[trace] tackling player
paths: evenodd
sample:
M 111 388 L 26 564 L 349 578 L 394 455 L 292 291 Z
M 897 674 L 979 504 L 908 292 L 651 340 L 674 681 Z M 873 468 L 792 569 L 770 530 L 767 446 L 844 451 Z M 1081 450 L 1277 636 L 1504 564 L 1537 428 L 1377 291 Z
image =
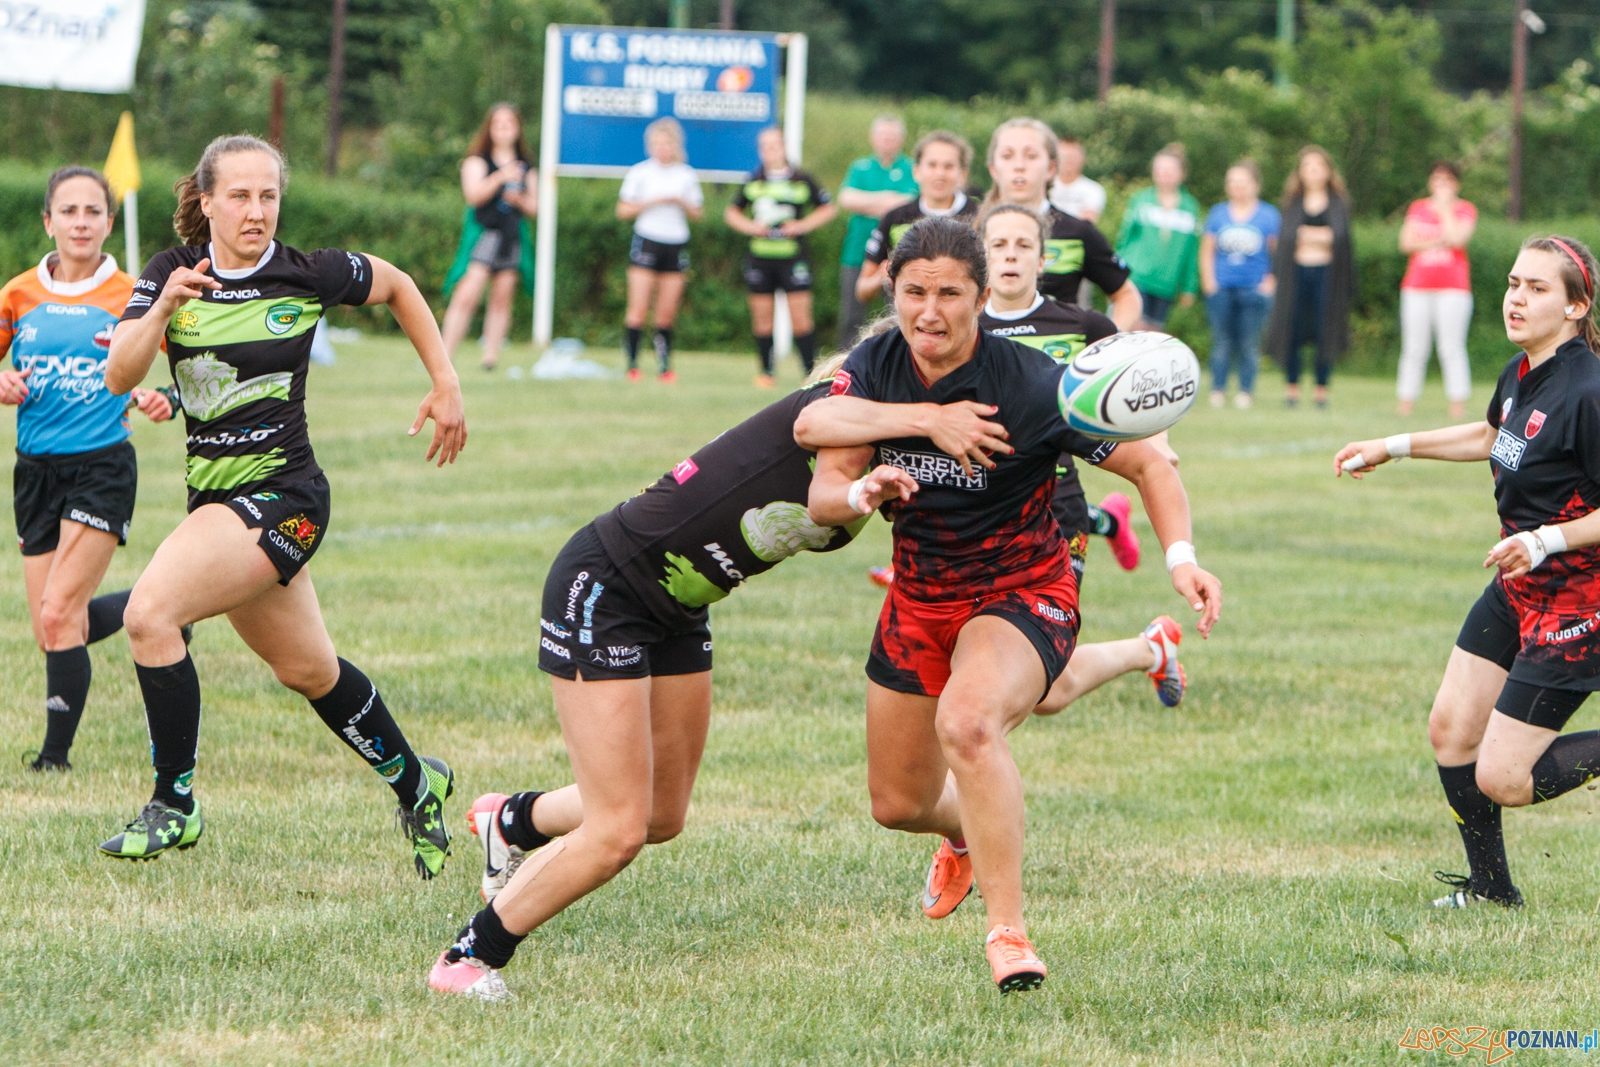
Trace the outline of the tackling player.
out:
M 1498 570 L 1462 626 L 1429 717 L 1429 732 L 1445 794 L 1463 839 L 1470 875 L 1434 875 L 1453 890 L 1434 906 L 1460 908 L 1483 902 L 1519 907 L 1523 898 L 1511 878 L 1502 834 L 1501 809 L 1549 801 L 1600 776 L 1600 730 L 1560 735 L 1568 720 L 1600 683 L 1600 517 L 1600 331 L 1595 318 L 1595 288 L 1600 270 L 1588 248 L 1571 237 L 1526 240 L 1510 273 L 1502 307 L 1507 337 L 1523 350 L 1503 369 L 1483 422 L 1348 444 L 1335 456 L 1335 475 L 1351 470 L 1357 478 L 1382 463 L 1409 456 L 1463 462 L 1490 461 L 1503 539 L 1491 548 L 1484 565 Z
M 731 228 L 751 238 L 743 268 L 761 369 L 754 383 L 761 388 L 774 387 L 773 334 L 774 294 L 779 289 L 784 290 L 794 332 L 794 344 L 808 375 L 816 360 L 811 291 L 813 280 L 809 265 L 804 235 L 832 221 L 838 211 L 827 190 L 806 173 L 791 166 L 781 128 L 771 127 L 762 130 L 757 141 L 761 163 L 725 210 L 724 221 Z
M 303 403 L 313 328 L 327 307 L 387 304 L 433 379 L 410 433 L 436 421 L 428 458 L 453 461 L 466 439 L 459 386 L 428 305 L 409 276 L 376 257 L 333 249 L 304 253 L 274 240 L 287 173 L 277 149 L 251 136 L 212 140 L 193 173 L 180 181 L 174 226 L 185 245 L 159 253 L 144 270 L 112 339 L 105 385 L 123 391 L 144 379 L 164 340 L 188 428 L 188 515 L 162 543 L 132 591 L 125 617 L 146 711 L 155 775 L 153 797 L 125 830 L 100 846 L 108 856 L 144 860 L 196 844 L 204 823 L 192 792 L 201 707 L 200 681 L 179 633 L 184 625 L 225 613 L 242 640 L 269 665 L 280 682 L 306 697 L 323 721 L 395 790 L 419 875 L 429 879 L 441 870 L 450 843 L 441 812 L 454 778 L 442 761 L 416 757 L 374 686 L 356 667 L 335 655 L 306 565 L 323 541 L 331 510 L 330 487 L 311 450 Z
M 831 382 L 826 379 L 786 397 L 722 434 L 642 492 L 578 531 L 558 555 L 546 578 L 539 636 L 539 668 L 551 676 L 553 696 L 576 783 L 555 791 L 481 795 L 467 817 L 485 846 L 484 907 L 433 965 L 428 984 L 436 990 L 496 1001 L 508 995 L 499 973 L 531 931 L 621 872 L 644 845 L 672 840 L 683 826 L 703 749 L 711 710 L 712 643 L 707 610 L 744 582 L 802 551 L 831 552 L 849 543 L 868 518 L 855 513 L 835 526 L 817 525 L 806 513 L 814 454 L 796 443 L 796 421 L 808 406 L 827 397 Z M 850 400 L 842 416 L 849 440 L 866 442 L 881 428 L 929 436 L 956 455 L 975 457 L 1003 445 L 1003 429 L 985 418 L 991 409 L 965 403 L 894 406 Z
M 978 234 L 955 220 L 932 218 L 916 224 L 898 243 L 888 269 L 900 328 L 858 345 L 834 380 L 838 393 L 888 403 L 974 402 L 997 408 L 1008 432 L 1006 443 L 973 464 L 923 435 L 881 430 L 877 446 L 851 447 L 828 401 L 809 406 L 796 425 L 797 441 L 820 449 L 809 498 L 810 517 L 820 525 L 842 525 L 881 507 L 893 523 L 897 580 L 886 598 L 868 664 L 867 726 L 868 776 L 874 819 L 889 828 L 943 836 L 923 896 L 926 915 L 947 916 L 976 883 L 982 888 L 989 929 L 985 950 L 1001 992 L 1037 988 L 1047 973 L 1026 935 L 1022 914 L 1023 789 L 1004 736 L 1030 714 L 1063 671 L 1079 631 L 1077 584 L 1065 541 L 1048 510 L 1058 456 L 1070 450 L 1138 485 L 1179 593 L 1200 613 L 1200 633 L 1208 634 L 1220 610 L 1220 583 L 1195 565 L 1183 486 L 1170 462 L 1147 441 L 1119 444 L 1090 440 L 1066 428 L 1055 403 L 1061 367 L 1041 352 L 980 331 L 977 320 L 988 294 L 986 259 Z
M 920 196 L 884 214 L 868 240 L 856 291 L 858 299 L 865 302 L 881 294 L 885 262 L 902 234 L 922 217 L 949 216 L 970 222 L 977 214 L 978 204 L 968 198 L 965 192 L 972 156 L 972 147 L 965 139 L 949 131 L 937 130 L 924 135 L 915 145 L 913 175 L 918 185 Z
M 43 223 L 57 250 L 0 289 L 0 357 L 9 352 L 14 369 L 0 370 L 0 403 L 17 406 L 17 457 L 14 473 L 14 509 L 33 633 L 46 661 L 46 728 L 43 746 L 28 764 L 34 771 L 71 769 L 68 757 L 91 685 L 91 660 L 86 647 L 121 630 L 128 590 L 93 597 L 118 546 L 126 543 L 137 491 L 137 464 L 126 411 L 135 405 L 155 423 L 171 418 L 172 406 L 164 392 L 134 389 L 126 396 L 109 392 L 103 379 L 110 333 L 132 292 L 133 281 L 102 248 L 114 222 L 113 198 L 104 176 L 86 167 L 64 167 L 49 176 L 44 200 Z
M 1142 314 L 1142 297 L 1129 279 L 1129 270 L 1095 225 L 1058 210 L 1048 203 L 1046 193 L 1058 169 L 1056 136 L 1045 123 L 1029 118 L 1014 118 L 998 126 L 990 140 L 987 161 L 993 184 L 983 206 L 1013 202 L 1048 218 L 1050 231 L 1039 289 L 1063 304 L 1076 302 L 1083 279 L 1087 278 L 1107 294 L 1109 317 L 1122 329 L 1132 329 Z

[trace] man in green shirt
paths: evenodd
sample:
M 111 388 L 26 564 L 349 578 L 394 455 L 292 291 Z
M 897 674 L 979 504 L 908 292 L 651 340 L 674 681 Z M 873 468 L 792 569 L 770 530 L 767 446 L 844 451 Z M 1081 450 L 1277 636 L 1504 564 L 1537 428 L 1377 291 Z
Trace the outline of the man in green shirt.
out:
M 839 327 L 839 347 L 844 350 L 852 345 L 865 319 L 865 308 L 856 295 L 856 286 L 862 267 L 866 245 L 882 214 L 914 199 L 918 192 L 911 160 L 903 154 L 906 132 L 902 119 L 892 115 L 880 115 L 870 124 L 869 141 L 873 154 L 855 161 L 848 170 L 836 201 L 850 216 L 841 254 Z

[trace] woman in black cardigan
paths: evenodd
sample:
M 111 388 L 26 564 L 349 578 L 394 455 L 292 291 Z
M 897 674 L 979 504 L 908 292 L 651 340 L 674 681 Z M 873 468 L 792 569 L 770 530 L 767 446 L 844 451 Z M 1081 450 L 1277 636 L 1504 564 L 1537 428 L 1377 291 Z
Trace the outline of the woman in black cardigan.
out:
M 1282 206 L 1282 232 L 1275 251 L 1273 265 L 1277 293 L 1267 339 L 1267 351 L 1284 364 L 1287 381 L 1286 405 L 1298 406 L 1302 346 L 1315 344 L 1316 405 L 1323 408 L 1327 403 L 1327 387 L 1333 361 L 1349 347 L 1349 317 L 1355 291 L 1350 205 L 1343 181 L 1327 151 L 1317 146 L 1308 146 L 1300 151 L 1297 164 L 1287 181 Z

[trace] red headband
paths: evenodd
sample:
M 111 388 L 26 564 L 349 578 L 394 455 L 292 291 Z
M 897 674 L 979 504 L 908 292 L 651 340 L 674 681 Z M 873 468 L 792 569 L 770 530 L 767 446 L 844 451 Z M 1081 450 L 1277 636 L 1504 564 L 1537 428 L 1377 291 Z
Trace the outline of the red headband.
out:
M 1565 242 L 1552 236 L 1549 240 L 1566 252 L 1579 267 L 1584 280 L 1586 296 L 1593 298 L 1594 291 L 1589 272 L 1581 257 Z

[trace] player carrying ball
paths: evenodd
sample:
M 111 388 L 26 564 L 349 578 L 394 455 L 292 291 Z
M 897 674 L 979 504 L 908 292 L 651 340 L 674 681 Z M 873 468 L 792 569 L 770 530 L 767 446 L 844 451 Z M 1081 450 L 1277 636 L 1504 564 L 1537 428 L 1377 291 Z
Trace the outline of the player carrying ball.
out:
M 181 627 L 223 613 L 246 644 L 269 665 L 280 682 L 306 697 L 323 721 L 395 790 L 419 875 L 429 879 L 441 870 L 450 843 L 441 811 L 454 777 L 442 761 L 416 757 L 373 684 L 357 668 L 337 656 L 324 624 L 307 564 L 324 539 L 331 512 L 330 487 L 312 452 L 303 408 L 313 327 L 329 306 L 387 304 L 434 381 L 410 430 L 415 435 L 430 417 L 436 425 L 427 458 L 453 461 L 467 439 L 459 387 L 428 305 L 409 276 L 376 257 L 332 248 L 307 254 L 274 241 L 287 173 L 277 149 L 251 136 L 212 140 L 193 173 L 179 182 L 175 229 L 186 244 L 157 254 L 143 273 L 112 338 L 106 387 L 125 391 L 144 379 L 164 339 L 188 428 L 188 516 L 163 542 L 133 589 L 125 617 L 146 711 L 155 775 L 154 796 L 125 830 L 100 846 L 108 856 L 141 860 L 196 844 L 204 824 L 192 790 L 201 708 L 199 678 L 181 637 Z
M 916 224 L 897 245 L 888 270 L 900 329 L 869 339 L 853 350 L 833 384 L 839 394 L 893 404 L 972 402 L 997 409 L 1007 438 L 976 466 L 921 435 L 880 431 L 877 446 L 846 447 L 832 400 L 811 405 L 796 425 L 797 441 L 820 449 L 809 498 L 810 517 L 818 525 L 842 525 L 881 507 L 893 522 L 896 580 L 886 598 L 868 662 L 867 735 L 869 785 L 874 819 L 889 828 L 943 836 L 924 894 L 924 912 L 935 919 L 950 913 L 977 881 L 988 916 L 987 955 L 1001 992 L 1037 988 L 1047 973 L 1026 935 L 1022 912 L 1023 789 L 1005 737 L 1046 695 L 1070 658 L 1079 627 L 1077 584 L 1067 545 L 1049 509 L 1058 456 L 1068 450 L 1135 483 L 1166 554 L 1175 589 L 1200 613 L 1199 630 L 1207 635 L 1220 612 L 1221 584 L 1195 564 L 1186 498 L 1175 468 L 1149 442 L 1115 443 L 1091 440 L 1067 428 L 1057 409 L 1056 392 L 1063 368 L 1044 353 L 980 331 L 978 319 L 989 292 L 984 249 L 975 231 L 952 219 L 930 218 Z
M 549 675 L 576 784 L 548 792 L 483 795 L 476 800 L 467 818 L 485 846 L 484 907 L 433 965 L 428 984 L 436 990 L 496 1001 L 509 995 L 499 973 L 532 930 L 620 873 L 644 845 L 669 841 L 682 830 L 704 746 L 711 708 L 712 643 L 707 610 L 747 580 L 801 551 L 832 552 L 849 543 L 868 518 L 856 513 L 834 527 L 812 523 L 805 505 L 815 455 L 795 442 L 796 421 L 808 406 L 829 396 L 830 382 L 826 376 L 726 431 L 645 490 L 572 535 L 547 574 L 538 636 L 540 669 Z M 926 435 L 958 455 L 974 457 L 1002 444 L 977 404 L 891 406 L 851 399 L 839 414 L 842 435 L 853 442 L 866 442 L 881 428 Z M 842 356 L 819 369 L 828 376 Z
M 1600 331 L 1595 319 L 1595 288 L 1600 269 L 1588 248 L 1570 237 L 1528 239 L 1512 267 L 1502 307 L 1507 337 L 1522 348 L 1501 373 L 1484 421 L 1346 445 L 1335 457 L 1335 475 L 1348 470 L 1358 477 L 1384 462 L 1409 456 L 1463 462 L 1490 461 L 1503 539 L 1491 548 L 1484 565 L 1498 571 L 1462 625 L 1428 721 L 1442 784 L 1465 846 L 1471 875 L 1435 875 L 1453 889 L 1434 906 L 1460 908 L 1483 902 L 1519 907 L 1523 898 L 1511 878 L 1502 834 L 1501 809 L 1549 801 L 1600 776 L 1600 731 L 1559 734 L 1600 680 L 1600 452 Z

